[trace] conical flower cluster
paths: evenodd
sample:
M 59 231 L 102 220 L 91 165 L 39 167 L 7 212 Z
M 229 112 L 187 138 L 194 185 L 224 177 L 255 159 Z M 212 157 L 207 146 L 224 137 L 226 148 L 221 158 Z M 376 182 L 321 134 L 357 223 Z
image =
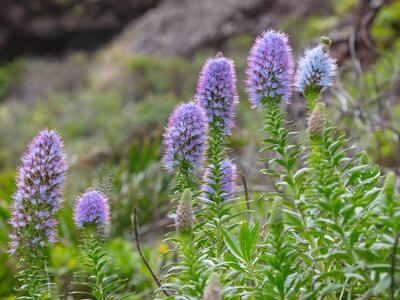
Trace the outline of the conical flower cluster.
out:
M 181 104 L 177 106 L 169 119 L 168 126 L 164 135 L 164 153 L 163 162 L 166 169 L 171 172 L 178 168 L 184 168 L 188 170 L 192 170 L 201 166 L 203 159 L 206 146 L 207 122 L 204 110 L 198 105 L 192 102 L 185 104 Z
M 290 98 L 293 81 L 293 75 L 294 71 L 292 59 L 292 53 L 288 38 L 284 33 L 277 32 L 270 30 L 261 34 L 256 40 L 250 52 L 248 59 L 248 67 L 246 72 L 247 76 L 247 90 L 250 96 L 250 101 L 254 107 L 263 107 L 266 101 L 273 99 L 276 102 L 284 101 L 288 102 Z
M 62 140 L 54 130 L 43 130 L 33 139 L 24 155 L 21 157 L 21 164 L 18 170 L 17 181 L 17 189 L 14 198 L 10 223 L 13 227 L 11 235 L 10 252 L 13 253 L 19 249 L 23 249 L 27 250 L 39 247 L 43 247 L 56 241 L 56 228 L 57 222 L 54 216 L 59 209 L 62 198 L 62 186 L 67 169 Z
M 312 137 L 321 137 L 323 134 L 325 126 L 324 103 L 317 103 L 317 104 L 311 114 L 308 121 L 308 130 L 311 138 Z
M 233 60 L 226 58 L 220 53 L 215 58 L 208 59 L 203 67 L 200 76 L 197 88 L 197 92 L 196 99 L 206 112 L 209 124 L 215 124 L 215 125 L 223 128 L 225 134 L 229 134 L 233 125 L 234 109 L 238 102 L 238 96 L 236 86 L 236 75 Z
M 395 173 L 393 172 L 389 172 L 386 177 L 384 183 L 383 189 L 383 193 L 386 195 L 387 199 L 393 199 L 393 197 L 396 193 L 396 183 L 397 179 Z
M 236 197 L 237 185 L 236 187 L 237 177 L 237 169 L 235 164 L 228 160 L 221 162 L 220 168 L 221 172 L 221 176 L 220 180 L 221 190 L 223 191 L 222 198 L 224 201 L 232 199 Z M 203 198 L 209 199 L 210 194 L 214 194 L 215 192 L 213 186 L 215 183 L 215 177 L 212 173 L 212 166 L 209 166 L 205 171 L 203 179 L 202 194 Z
M 74 220 L 78 228 L 82 228 L 87 225 L 93 226 L 99 229 L 103 229 L 108 227 L 110 223 L 110 210 L 108 200 L 104 194 L 100 192 L 93 189 L 89 189 L 77 199 L 74 209 Z
M 329 45 L 321 42 L 318 46 L 306 50 L 303 56 L 300 60 L 296 77 L 296 86 L 297 90 L 305 95 L 312 92 L 317 93 L 333 84 L 333 79 L 336 73 L 337 68 L 336 61 L 329 55 L 328 50 Z
M 191 189 L 186 189 L 182 194 L 178 207 L 176 212 L 175 225 L 177 232 L 190 232 L 193 227 L 194 223 L 194 216 L 192 200 L 192 194 L 190 190 Z

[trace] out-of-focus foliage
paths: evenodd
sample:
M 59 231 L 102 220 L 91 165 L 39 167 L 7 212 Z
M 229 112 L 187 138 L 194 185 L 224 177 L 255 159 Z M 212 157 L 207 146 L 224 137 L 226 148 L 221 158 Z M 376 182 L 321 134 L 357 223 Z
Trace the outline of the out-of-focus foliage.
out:
M 399 30 L 400 24 L 400 1 L 393 1 L 390 5 L 384 7 L 377 17 L 373 24 L 372 33 L 376 42 L 381 46 L 385 46 L 389 45 L 399 38 L 397 35 Z
M 24 71 L 24 64 L 25 60 L 21 58 L 13 61 L 12 62 L 0 67 L 0 103 L 4 98 L 4 97 L 8 95 L 14 85 L 22 75 Z
M 360 146 L 368 151 L 374 161 L 387 167 L 397 169 L 400 164 L 397 153 L 400 151 L 399 136 L 400 123 L 398 122 L 400 110 L 399 94 L 400 80 L 400 60 L 397 54 L 400 49 L 400 39 L 394 43 L 392 50 L 383 52 L 378 61 L 369 69 L 365 70 L 361 75 L 353 71 L 347 71 L 345 66 L 343 75 L 339 84 L 334 93 L 336 100 L 333 105 L 339 109 L 336 113 L 335 119 L 342 119 L 342 128 L 356 137 Z M 347 67 L 351 68 L 351 61 Z

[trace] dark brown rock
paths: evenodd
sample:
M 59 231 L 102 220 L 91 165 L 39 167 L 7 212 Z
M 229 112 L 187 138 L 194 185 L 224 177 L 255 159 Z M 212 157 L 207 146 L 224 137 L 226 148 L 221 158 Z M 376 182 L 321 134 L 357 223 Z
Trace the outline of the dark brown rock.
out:
M 0 5 L 0 63 L 21 54 L 33 54 L 64 53 L 70 49 L 92 49 L 107 41 L 121 30 L 126 24 L 139 17 L 149 9 L 157 5 L 162 0 L 100 0 L 96 1 L 88 0 L 1 0 Z
M 229 37 L 243 33 L 251 33 L 256 34 L 269 27 L 280 23 L 288 15 L 294 16 L 305 15 L 311 12 L 317 7 L 323 14 L 325 1 L 315 0 L 298 1 L 294 0 L 279 1 L 273 0 L 203 0 L 199 1 L 187 0 L 166 0 L 154 9 L 150 10 L 142 17 L 128 26 L 117 40 L 128 53 L 146 53 L 160 55 L 189 55 L 202 46 L 217 46 Z

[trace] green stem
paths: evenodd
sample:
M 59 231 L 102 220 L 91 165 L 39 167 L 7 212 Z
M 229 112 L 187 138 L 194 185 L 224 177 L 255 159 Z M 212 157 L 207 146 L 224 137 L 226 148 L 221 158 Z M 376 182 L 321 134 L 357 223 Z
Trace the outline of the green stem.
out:
M 84 243 L 87 257 L 89 261 L 89 266 L 91 270 L 91 275 L 94 279 L 95 283 L 94 291 L 92 292 L 97 300 L 104 300 L 105 298 L 103 282 L 103 274 L 100 267 L 99 255 L 100 247 L 99 243 L 97 240 L 97 236 L 93 228 L 86 228 L 84 233 L 85 239 Z
M 187 266 L 187 270 L 185 272 L 187 275 L 186 282 L 188 279 L 195 289 L 189 294 L 193 294 L 193 296 L 198 297 L 202 294 L 203 288 L 204 288 L 201 283 L 201 275 L 197 265 L 200 262 L 196 256 L 194 246 L 194 237 L 193 233 L 181 233 L 181 249 L 182 251 L 184 264 Z

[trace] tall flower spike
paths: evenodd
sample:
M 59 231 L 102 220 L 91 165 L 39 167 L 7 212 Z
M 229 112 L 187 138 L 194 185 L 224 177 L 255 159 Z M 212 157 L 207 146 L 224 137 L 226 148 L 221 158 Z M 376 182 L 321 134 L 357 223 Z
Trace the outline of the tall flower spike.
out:
M 207 129 L 207 123 L 205 114 L 202 108 L 198 105 L 192 102 L 188 102 L 190 103 L 178 105 L 169 120 L 164 136 L 164 146 L 165 150 L 163 160 L 164 165 L 167 170 L 171 172 L 178 168 L 184 168 L 190 171 L 201 166 L 203 160 L 205 148 Z
M 308 130 L 311 138 L 317 137 L 321 137 L 323 134 L 325 126 L 325 114 L 324 110 L 325 106 L 323 103 L 317 103 L 310 116 L 308 122 Z
M 296 76 L 296 87 L 299 92 L 303 93 L 311 109 L 312 110 L 318 98 L 320 92 L 327 87 L 332 86 L 334 77 L 337 69 L 336 60 L 331 57 L 328 52 L 330 44 L 330 40 L 326 37 L 322 37 L 319 44 L 316 47 L 305 50 L 304 56 L 300 59 Z
M 247 90 L 250 96 L 250 101 L 254 107 L 264 107 L 266 101 L 274 100 L 276 102 L 284 101 L 289 102 L 293 83 L 293 75 L 294 71 L 292 59 L 292 53 L 288 38 L 286 34 L 270 30 L 261 34 L 256 40 L 251 50 L 248 59 L 248 67 L 246 72 L 247 76 Z
M 201 71 L 197 88 L 197 92 L 196 99 L 206 112 L 209 124 L 215 123 L 217 126 L 221 126 L 223 129 L 225 134 L 229 134 L 233 125 L 234 109 L 238 102 L 238 96 L 236 86 L 236 75 L 233 60 L 223 57 L 222 53 L 218 53 L 216 57 L 207 60 Z
M 193 226 L 194 222 L 194 217 L 192 199 L 192 194 L 190 190 L 191 189 L 186 189 L 182 194 L 181 199 L 178 206 L 176 214 L 175 225 L 177 232 L 190 232 Z
M 13 253 L 19 249 L 28 251 L 54 243 L 56 240 L 56 227 L 57 223 L 54 214 L 59 210 L 62 198 L 62 186 L 67 169 L 64 151 L 63 143 L 59 135 L 53 130 L 43 130 L 33 139 L 24 155 L 21 157 L 21 164 L 18 170 L 17 181 L 17 190 L 14 196 L 10 223 L 13 227 L 10 237 L 10 252 Z
M 78 228 L 82 228 L 86 226 L 93 226 L 99 229 L 103 229 L 108 227 L 110 223 L 110 212 L 108 200 L 104 194 L 98 191 L 90 189 L 78 198 L 75 204 L 74 211 L 74 220 Z
M 220 179 L 221 187 L 222 192 L 223 190 L 222 199 L 225 201 L 230 200 L 236 197 L 237 185 L 236 187 L 237 177 L 237 170 L 236 165 L 231 162 L 227 160 L 222 162 L 220 167 L 221 171 L 221 181 Z M 205 171 L 203 181 L 202 192 L 203 192 L 202 196 L 207 199 L 209 198 L 209 195 L 215 193 L 213 186 L 215 184 L 214 180 L 214 176 L 212 175 L 211 166 L 209 166 Z

